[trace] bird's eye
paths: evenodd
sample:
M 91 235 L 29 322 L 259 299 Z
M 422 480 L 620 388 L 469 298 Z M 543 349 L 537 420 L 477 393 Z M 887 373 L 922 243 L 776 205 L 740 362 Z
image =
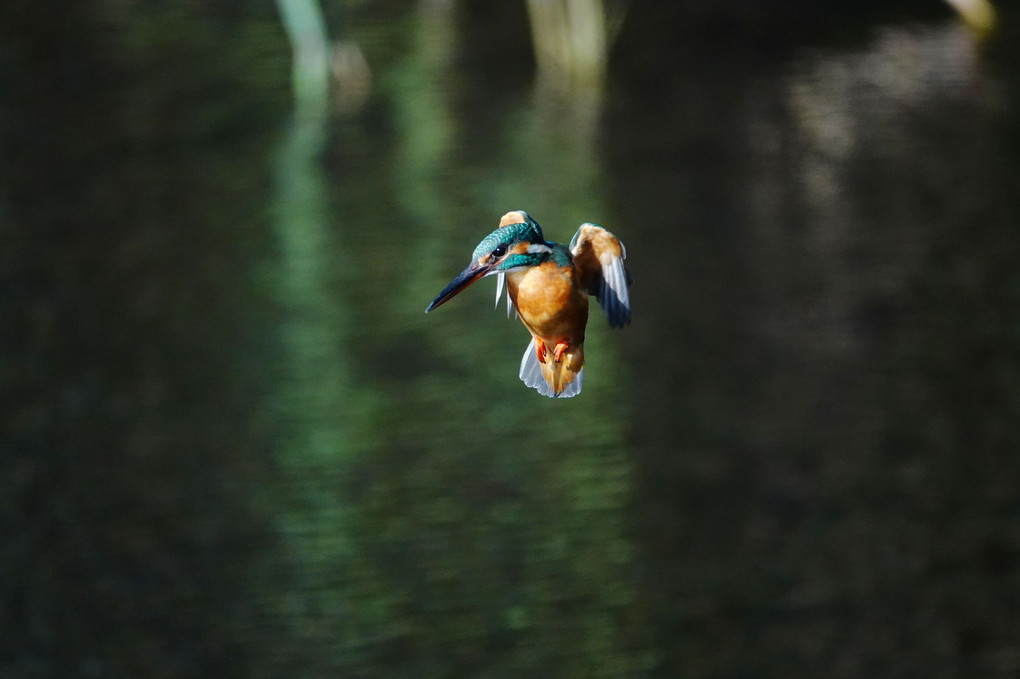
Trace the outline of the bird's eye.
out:
M 507 246 L 504 244 L 499 244 L 492 252 L 492 257 L 497 258 L 501 257 L 505 254 L 507 250 Z

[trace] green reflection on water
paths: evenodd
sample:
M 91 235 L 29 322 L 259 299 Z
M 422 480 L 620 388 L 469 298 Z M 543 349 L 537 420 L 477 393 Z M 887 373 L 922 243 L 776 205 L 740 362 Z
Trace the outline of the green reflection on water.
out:
M 283 143 L 277 199 L 281 255 L 276 267 L 277 291 L 287 319 L 282 327 L 283 369 L 275 400 L 282 421 L 274 452 L 282 473 L 267 490 L 283 540 L 272 574 L 286 573 L 285 580 L 261 582 L 270 615 L 286 630 L 263 669 L 266 676 L 318 676 L 329 670 L 369 676 L 422 677 L 478 673 L 484 676 L 620 676 L 635 673 L 644 661 L 627 520 L 632 480 L 623 438 L 626 419 L 615 400 L 614 383 L 620 378 L 601 326 L 590 331 L 586 392 L 568 403 L 543 399 L 516 380 L 517 363 L 528 337 L 521 326 L 490 312 L 489 294 L 468 293 L 444 314 L 422 315 L 423 307 L 505 210 L 524 206 L 546 221 L 549 235 L 565 241 L 579 222 L 605 212 L 597 200 L 599 179 L 591 101 L 585 103 L 586 126 L 564 121 L 569 102 L 554 114 L 527 100 L 506 111 L 480 168 L 466 162 L 464 126 L 441 83 L 448 69 L 442 46 L 453 39 L 449 17 L 421 13 L 411 31 L 416 50 L 381 78 L 398 124 L 396 139 L 371 140 L 358 125 L 342 129 L 338 151 L 348 163 L 364 163 L 364 174 L 328 176 L 311 145 L 299 150 L 293 136 Z

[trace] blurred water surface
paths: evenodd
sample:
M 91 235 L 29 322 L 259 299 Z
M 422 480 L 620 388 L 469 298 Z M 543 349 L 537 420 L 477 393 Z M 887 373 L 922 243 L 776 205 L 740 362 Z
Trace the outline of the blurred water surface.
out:
M 676 27 L 677 9 L 626 17 L 604 85 L 563 92 L 533 79 L 524 10 L 467 9 L 444 2 L 402 6 L 354 3 L 325 7 L 331 36 L 365 61 L 343 61 L 323 117 L 293 111 L 288 46 L 273 6 L 114 4 L 12 12 L 0 50 L 0 193 L 3 428 L 0 449 L 0 675 L 7 677 L 405 677 L 1014 676 L 1020 669 L 1020 390 L 1017 74 L 1012 17 L 984 44 L 948 16 L 731 24 L 693 17 Z M 612 334 L 593 310 L 584 394 L 565 402 L 540 398 L 515 377 L 527 332 L 491 309 L 492 284 L 485 281 L 427 317 L 423 307 L 465 265 L 474 246 L 510 208 L 531 211 L 551 239 L 567 241 L 582 220 L 606 224 L 629 246 L 635 323 Z

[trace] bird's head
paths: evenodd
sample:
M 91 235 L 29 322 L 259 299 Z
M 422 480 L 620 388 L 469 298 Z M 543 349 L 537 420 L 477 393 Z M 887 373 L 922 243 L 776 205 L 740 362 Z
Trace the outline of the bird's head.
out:
M 509 272 L 537 265 L 544 261 L 552 250 L 551 245 L 545 241 L 540 226 L 525 211 L 511 211 L 502 217 L 499 227 L 487 236 L 476 246 L 469 264 L 432 302 L 426 309 L 426 313 L 441 305 L 482 277 L 489 275 Z

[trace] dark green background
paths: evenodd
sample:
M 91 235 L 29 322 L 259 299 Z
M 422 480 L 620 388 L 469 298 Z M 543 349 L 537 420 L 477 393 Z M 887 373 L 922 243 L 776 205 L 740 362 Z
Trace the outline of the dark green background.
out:
M 0 41 L 0 677 L 393 677 L 1013 677 L 1020 673 L 1020 155 L 1018 15 L 1001 1 L 999 30 L 980 42 L 940 3 L 634 3 L 628 7 L 602 92 L 557 96 L 533 89 L 534 67 L 523 3 L 332 2 L 324 7 L 331 38 L 357 42 L 373 74 L 366 99 L 334 105 L 319 149 L 303 156 L 291 122 L 290 49 L 272 3 L 210 2 L 6 3 Z M 473 247 L 509 209 L 528 209 L 553 240 L 566 241 L 583 220 L 606 224 L 629 246 L 634 324 L 616 333 L 592 313 L 584 394 L 566 402 L 540 398 L 515 377 L 527 332 L 492 309 L 490 280 L 426 317 L 423 308 L 465 264 Z

